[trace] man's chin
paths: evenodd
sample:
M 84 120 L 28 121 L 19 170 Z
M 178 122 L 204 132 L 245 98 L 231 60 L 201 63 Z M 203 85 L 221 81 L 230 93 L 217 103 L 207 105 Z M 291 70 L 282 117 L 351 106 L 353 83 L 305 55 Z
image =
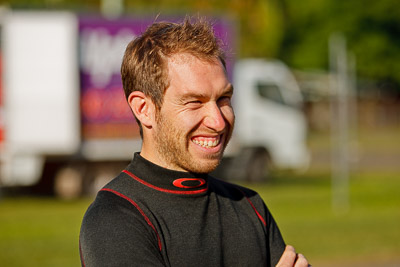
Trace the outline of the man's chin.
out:
M 204 160 L 204 159 L 197 162 L 197 164 L 192 164 L 194 165 L 190 166 L 190 171 L 194 173 L 209 173 L 213 171 L 217 168 L 220 163 L 221 159 L 219 158 L 215 158 L 217 159 L 210 159 Z

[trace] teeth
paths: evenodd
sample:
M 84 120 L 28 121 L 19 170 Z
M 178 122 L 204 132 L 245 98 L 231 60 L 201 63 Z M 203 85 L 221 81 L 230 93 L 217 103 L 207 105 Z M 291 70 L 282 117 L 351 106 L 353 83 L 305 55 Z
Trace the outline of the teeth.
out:
M 192 139 L 192 142 L 203 147 L 208 148 L 214 147 L 218 145 L 220 141 L 220 140 L 219 136 L 218 138 L 211 140 L 204 140 Z

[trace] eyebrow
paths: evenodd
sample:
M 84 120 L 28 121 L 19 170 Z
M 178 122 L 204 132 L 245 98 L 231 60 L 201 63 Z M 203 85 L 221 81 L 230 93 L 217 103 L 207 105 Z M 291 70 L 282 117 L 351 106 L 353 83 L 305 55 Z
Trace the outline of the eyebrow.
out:
M 209 96 L 200 92 L 190 92 L 192 93 L 183 94 L 180 98 L 181 100 L 194 99 L 201 99 L 206 98 Z M 232 84 L 230 82 L 223 90 L 221 95 L 233 95 L 233 93 L 234 89 Z
M 230 83 L 228 85 L 224 90 L 223 96 L 224 95 L 226 94 L 233 95 L 234 89 L 233 85 Z

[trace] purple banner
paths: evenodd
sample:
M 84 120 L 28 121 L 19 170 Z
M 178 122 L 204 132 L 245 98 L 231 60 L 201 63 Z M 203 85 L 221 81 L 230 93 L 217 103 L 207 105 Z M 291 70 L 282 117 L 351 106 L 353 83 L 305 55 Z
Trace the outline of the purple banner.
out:
M 79 22 L 81 89 L 81 106 L 83 138 L 87 139 L 96 138 L 133 138 L 138 136 L 138 127 L 126 101 L 124 96 L 120 74 L 120 69 L 124 51 L 128 43 L 143 32 L 153 21 L 153 19 L 133 18 L 128 18 L 113 20 L 109 20 L 99 17 L 81 17 Z M 233 43 L 234 33 L 229 23 L 219 19 L 213 19 L 214 29 L 215 33 L 223 42 L 229 52 L 234 50 Z M 228 61 L 228 72 L 230 77 L 232 72 L 232 63 Z M 167 21 L 175 21 L 180 20 L 175 18 Z M 158 19 L 159 22 L 165 19 Z

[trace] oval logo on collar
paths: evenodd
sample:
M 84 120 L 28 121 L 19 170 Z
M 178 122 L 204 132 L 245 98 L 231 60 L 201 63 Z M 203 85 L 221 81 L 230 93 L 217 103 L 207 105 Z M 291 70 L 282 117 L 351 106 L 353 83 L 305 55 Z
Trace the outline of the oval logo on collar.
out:
M 181 188 L 195 188 L 200 187 L 206 183 L 206 182 L 204 179 L 200 178 L 181 178 L 173 181 L 173 185 L 176 187 Z

